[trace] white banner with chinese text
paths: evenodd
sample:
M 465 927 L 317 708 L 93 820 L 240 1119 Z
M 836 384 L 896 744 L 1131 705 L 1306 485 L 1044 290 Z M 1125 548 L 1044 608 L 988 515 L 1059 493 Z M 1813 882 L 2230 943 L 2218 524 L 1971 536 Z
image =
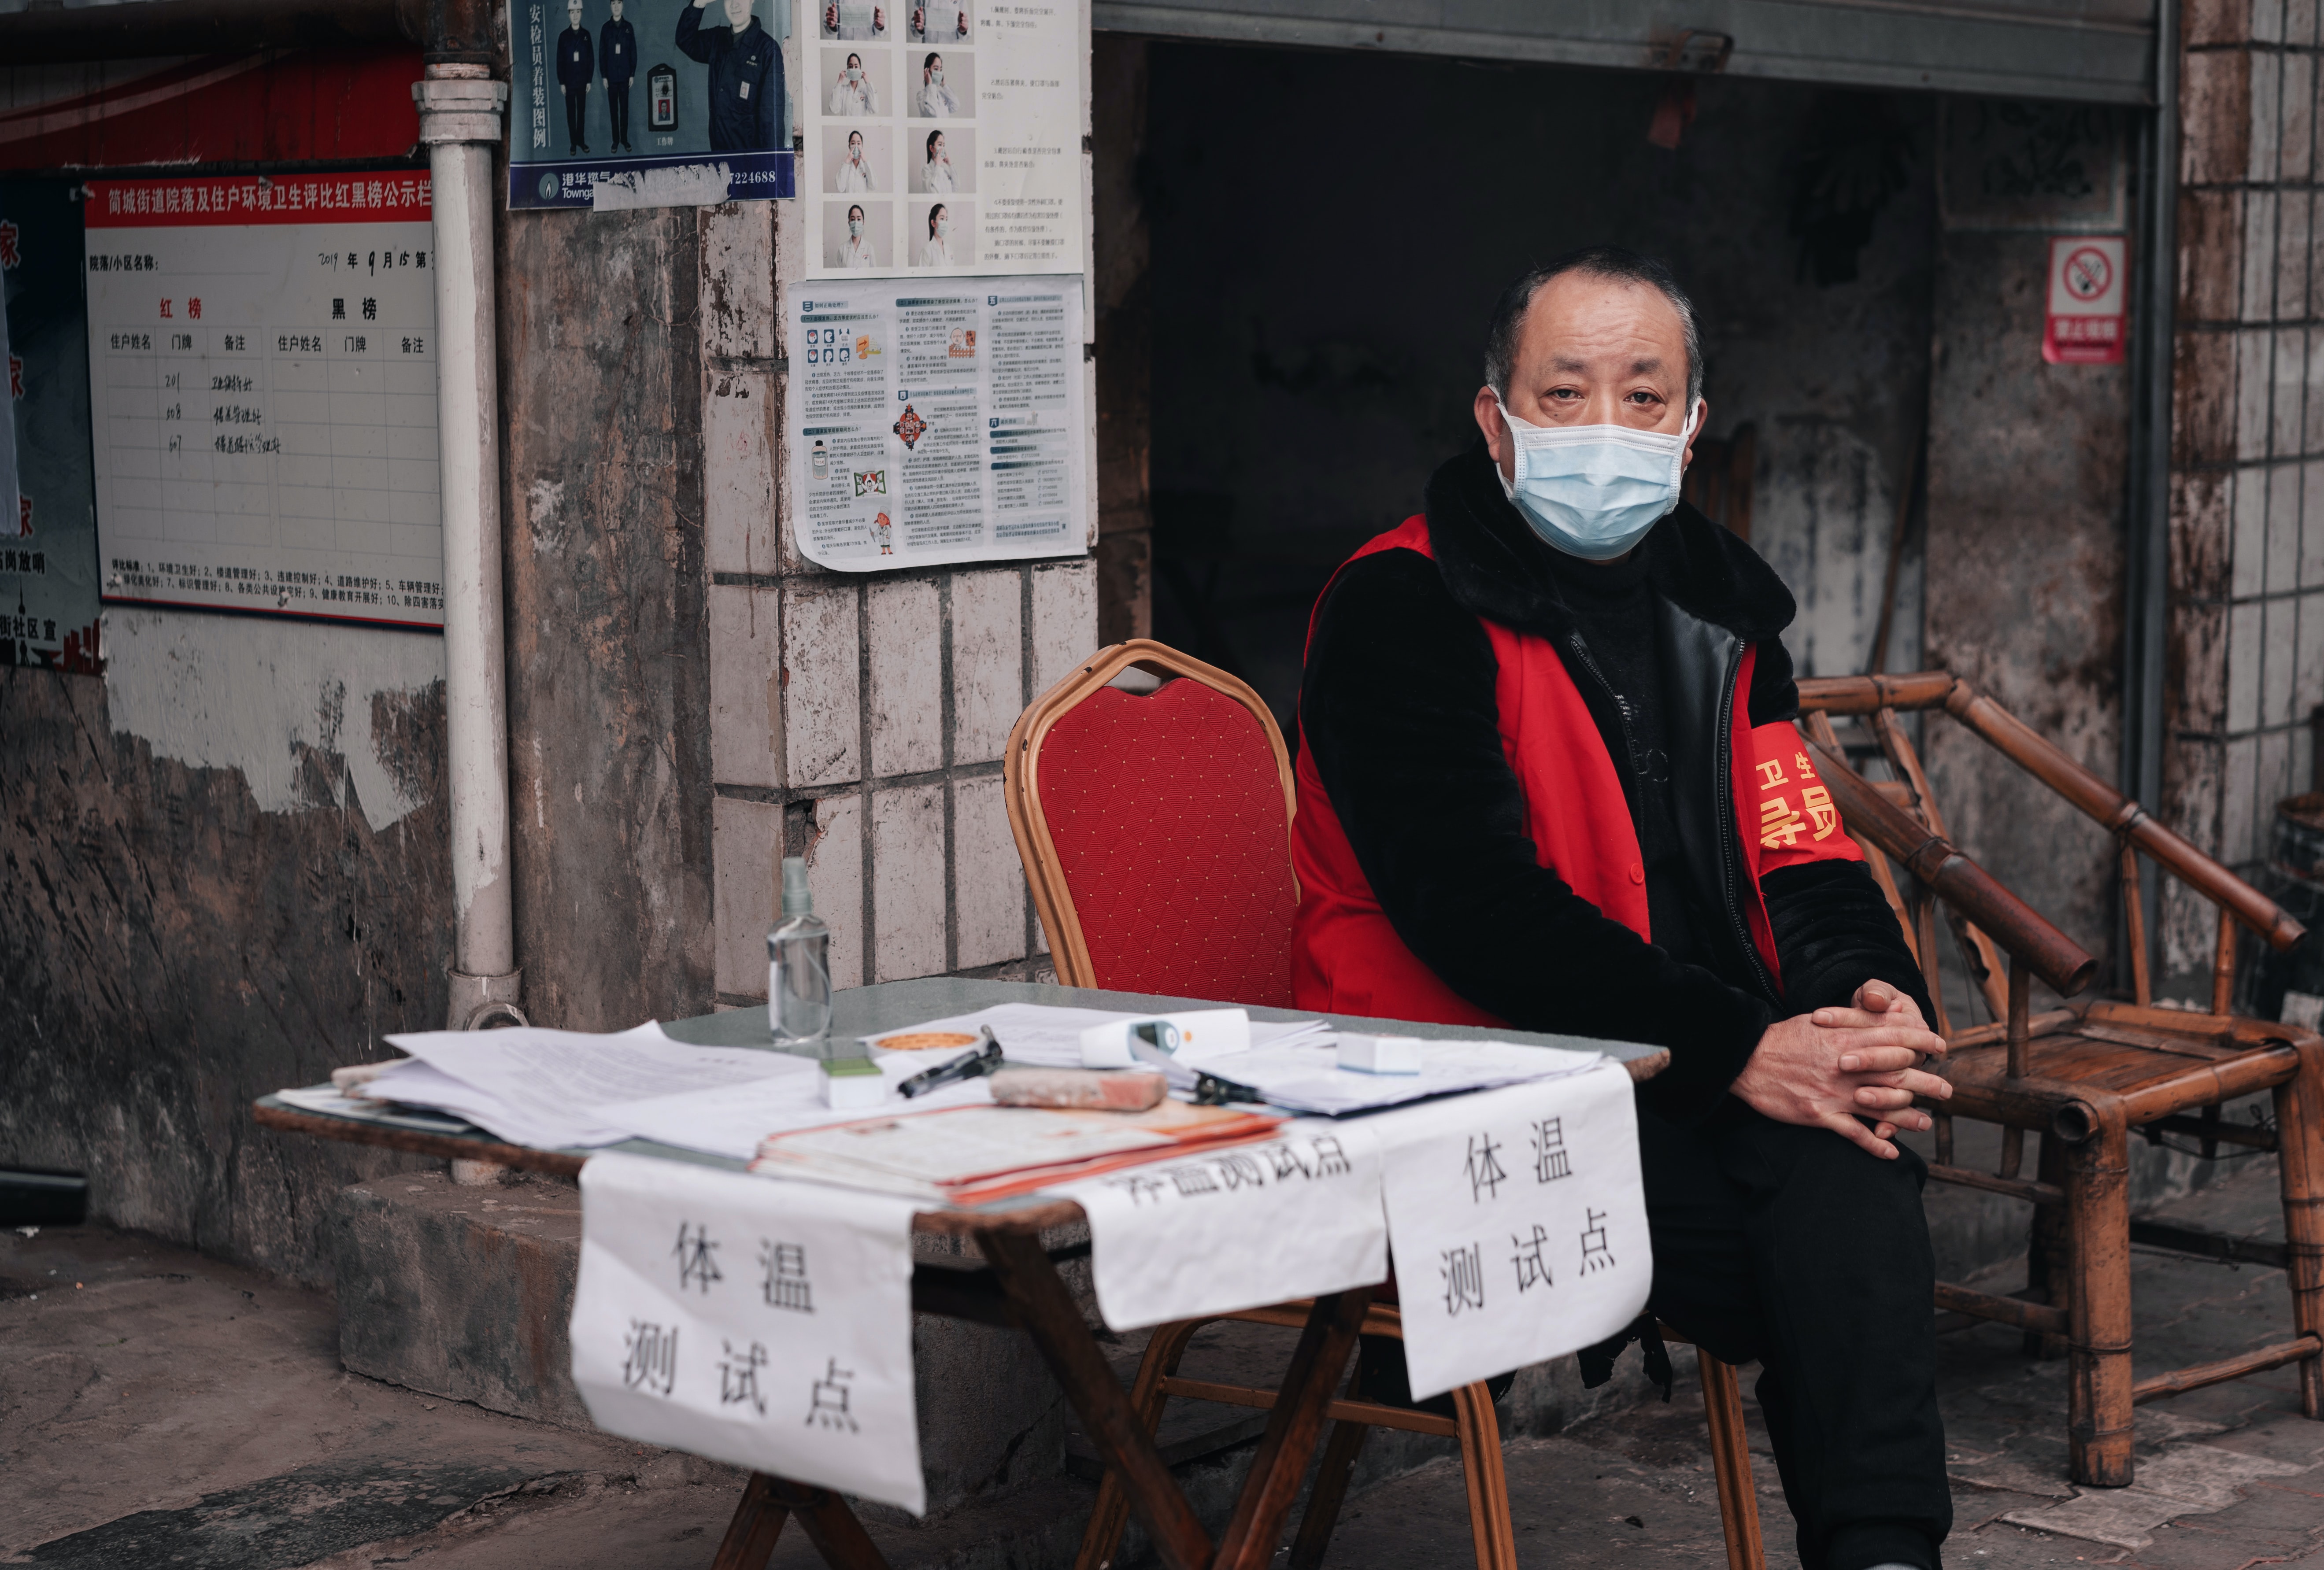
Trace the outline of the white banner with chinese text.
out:
M 1093 1279 L 1101 1313 L 1109 1327 L 1118 1332 L 1380 1283 L 1387 1276 L 1387 1233 L 1380 1198 L 1380 1164 L 1376 1137 L 1364 1126 L 1299 1124 L 1283 1137 L 1062 1185 L 1053 1191 L 1081 1203 L 1092 1227 Z
M 832 1187 L 751 1176 L 678 1161 L 605 1154 L 583 1167 L 584 1233 L 571 1327 L 574 1378 L 595 1424 L 608 1432 L 924 1512 L 910 1339 L 911 1200 Z
M 1379 1118 L 1387 1218 L 1396 1263 L 1411 1391 L 1419 1400 L 1573 1351 L 1609 1337 L 1636 1318 L 1645 1306 L 1653 1274 L 1630 1077 L 1619 1063 L 1610 1061 L 1583 1073 L 1435 1102 Z

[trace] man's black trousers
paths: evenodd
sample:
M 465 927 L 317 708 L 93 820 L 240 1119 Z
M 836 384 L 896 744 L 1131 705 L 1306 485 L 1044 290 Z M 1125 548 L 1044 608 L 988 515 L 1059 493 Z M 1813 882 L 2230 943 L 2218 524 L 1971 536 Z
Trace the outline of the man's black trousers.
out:
M 1757 1389 L 1797 1531 L 1803 1570 L 1856 1570 L 1892 1561 L 1933 1569 L 1952 1517 L 1934 1382 L 1933 1260 L 1920 1195 L 1926 1167 L 1910 1150 L 1884 1161 L 1831 1131 L 1778 1124 L 1731 1098 L 1699 1127 L 1683 1128 L 1639 1106 L 1641 1157 L 1655 1267 L 1649 1307 L 1661 1318 L 1723 1361 L 1763 1364 Z
M 574 151 L 586 145 L 586 108 L 587 95 L 586 88 L 568 86 L 563 88 L 566 106 L 569 146 Z
M 629 79 L 617 82 L 608 80 L 606 84 L 612 144 L 629 150 L 629 116 L 631 85 Z

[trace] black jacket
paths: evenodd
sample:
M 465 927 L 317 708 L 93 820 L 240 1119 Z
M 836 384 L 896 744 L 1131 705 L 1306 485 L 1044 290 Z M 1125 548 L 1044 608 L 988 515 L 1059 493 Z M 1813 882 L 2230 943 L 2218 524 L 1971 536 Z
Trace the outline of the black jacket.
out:
M 755 14 L 739 34 L 729 26 L 702 27 L 700 6 L 689 4 L 681 8 L 676 32 L 676 46 L 689 58 L 708 66 L 709 142 L 715 151 L 777 151 L 785 86 L 781 52 L 776 41 L 761 27 Z
M 604 81 L 613 87 L 628 85 L 635 77 L 637 54 L 633 24 L 625 19 L 617 21 L 609 19 L 602 27 L 599 38 L 599 57 Z
M 1848 1001 L 1865 979 L 1887 980 L 1933 1013 L 1892 911 L 1861 864 L 1831 861 L 1777 869 L 1761 880 L 1783 979 L 1779 987 L 1752 948 L 1743 923 L 1744 866 L 1728 782 L 1727 693 L 1744 645 L 1757 647 L 1748 702 L 1753 725 L 1795 718 L 1798 693 L 1781 636 L 1795 608 L 1781 580 L 1748 546 L 1683 503 L 1642 542 L 1656 601 L 1656 642 L 1673 776 L 1673 807 L 1706 921 L 1707 965 L 1683 965 L 1586 900 L 1536 858 L 1519 785 L 1502 752 L 1496 695 L 1497 662 L 1479 616 L 1547 638 L 1559 651 L 1613 757 L 1620 757 L 1621 717 L 1549 574 L 1545 546 L 1506 499 L 1482 443 L 1438 469 L 1425 493 L 1434 560 L 1409 550 L 1381 551 L 1343 567 L 1319 610 L 1304 675 L 1300 712 L 1303 739 L 1370 887 L 1402 941 L 1458 994 L 1519 1028 L 1667 1046 L 1673 1067 L 1646 1088 L 1659 1112 L 1688 1119 L 1709 1114 L 1775 1019 Z
M 560 33 L 558 50 L 558 80 L 562 87 L 586 87 L 591 85 L 595 78 L 594 52 L 591 34 L 585 27 L 568 27 Z

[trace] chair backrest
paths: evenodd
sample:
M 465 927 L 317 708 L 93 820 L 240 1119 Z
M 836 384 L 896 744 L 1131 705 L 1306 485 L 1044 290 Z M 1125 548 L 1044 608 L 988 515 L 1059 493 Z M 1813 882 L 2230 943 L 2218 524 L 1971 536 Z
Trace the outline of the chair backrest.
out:
M 2143 852 L 2218 908 L 2210 1013 L 2229 1014 L 2236 967 L 2236 928 L 2241 925 L 2277 950 L 2288 949 L 2304 934 L 2303 927 L 2258 890 L 2155 820 L 2141 807 L 1963 681 L 1940 670 L 1904 675 L 1806 679 L 1799 683 L 1803 724 L 1823 757 L 1826 773 L 1850 832 L 1904 864 L 1914 852 L 1898 847 L 1915 831 L 1941 845 L 1945 826 L 1917 753 L 1895 717 L 1898 711 L 1943 711 L 2112 833 L 2118 842 L 2134 996 L 2142 1008 L 2152 1002 L 2140 886 Z M 1941 887 L 1935 892 L 1950 904 L 1974 979 L 1997 1020 L 2010 1015 L 2007 978 L 1996 944 L 2043 969 L 2022 938 L 1985 928 L 2015 914 L 1994 904 L 1971 912 Z M 1910 911 L 1880 853 L 1867 858 L 1904 927 L 1934 992 L 1937 970 L 1932 922 L 1926 900 L 1915 899 Z M 1870 783 L 1849 772 L 1831 718 L 1858 717 L 1866 726 L 1895 778 Z
M 1021 859 L 1063 984 L 1289 1007 L 1291 927 L 1298 894 L 1290 862 L 1290 822 L 1296 797 L 1284 739 L 1261 698 L 1237 678 L 1149 639 L 1106 647 L 1029 705 L 1011 732 L 1004 764 L 1007 805 Z M 1141 695 L 1110 684 L 1132 667 L 1163 678 L 1160 687 Z

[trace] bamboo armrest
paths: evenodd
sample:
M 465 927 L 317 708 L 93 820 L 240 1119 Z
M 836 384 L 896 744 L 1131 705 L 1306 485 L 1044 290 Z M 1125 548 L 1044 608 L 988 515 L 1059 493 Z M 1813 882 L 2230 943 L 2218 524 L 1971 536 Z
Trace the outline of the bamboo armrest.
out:
M 1914 711 L 1939 707 L 2113 834 L 2130 843 L 2278 950 L 2286 951 L 2306 933 L 2303 925 L 2251 885 L 2152 817 L 2140 806 L 1966 682 L 1941 671 L 1888 675 L 1803 679 L 1799 684 L 1801 709 L 1837 715 L 1867 715 L 1884 709 Z
M 1850 830 L 1863 834 L 2063 996 L 2071 996 L 2087 987 L 2097 970 L 2096 959 L 1979 867 L 1855 773 L 1838 752 L 1810 738 L 1807 744 L 1818 754 L 1818 768 Z

